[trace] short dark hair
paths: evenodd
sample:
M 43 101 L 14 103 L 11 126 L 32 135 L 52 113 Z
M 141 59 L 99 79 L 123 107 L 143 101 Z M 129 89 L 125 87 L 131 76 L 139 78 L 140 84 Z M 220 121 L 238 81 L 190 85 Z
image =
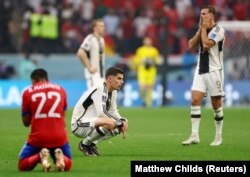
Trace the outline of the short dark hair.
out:
M 208 12 L 213 14 L 215 16 L 216 15 L 216 11 L 215 7 L 214 7 L 210 5 L 206 5 L 201 8 L 203 9 L 208 9 Z
M 124 76 L 124 74 L 123 70 L 117 67 L 111 67 L 107 69 L 106 73 L 105 78 L 108 78 L 108 76 L 116 76 L 118 74 L 123 74 Z
M 33 70 L 30 77 L 31 77 L 31 79 L 37 82 L 41 81 L 40 80 L 44 79 L 48 81 L 48 75 L 46 70 L 41 68 L 39 68 L 34 70 Z

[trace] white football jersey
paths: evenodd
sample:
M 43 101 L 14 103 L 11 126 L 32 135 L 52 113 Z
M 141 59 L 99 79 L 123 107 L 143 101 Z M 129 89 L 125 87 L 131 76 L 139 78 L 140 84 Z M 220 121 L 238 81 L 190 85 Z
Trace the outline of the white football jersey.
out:
M 119 113 L 117 109 L 116 98 L 117 100 L 117 90 L 115 90 L 110 93 L 108 91 L 107 87 L 105 83 L 103 83 L 103 85 L 97 87 L 93 87 L 84 93 L 83 94 L 78 101 L 75 107 L 74 108 L 72 117 L 71 124 L 77 126 L 76 122 L 85 117 L 89 118 L 94 117 L 109 117 L 118 120 L 122 118 Z M 73 131 L 76 127 L 72 127 Z
M 198 72 L 200 74 L 208 73 L 212 71 L 219 70 L 223 69 L 223 47 L 225 35 L 224 33 L 225 33 L 224 29 L 220 26 L 219 25 L 215 25 L 209 32 L 208 30 L 208 37 L 209 39 L 214 41 L 215 43 L 215 45 L 208 50 L 204 50 L 202 46 L 202 43 L 200 42 L 199 54 L 198 59 L 196 70 L 196 72 Z
M 105 59 L 105 52 L 104 54 L 105 44 L 104 39 L 103 37 L 97 38 L 94 34 L 90 34 L 86 36 L 86 37 L 83 41 L 80 47 L 81 48 L 87 53 L 87 56 L 90 61 L 90 64 L 97 69 L 97 73 L 99 74 L 101 78 L 104 78 L 104 73 L 105 73 L 104 69 Z M 87 79 L 91 77 L 91 75 L 85 67 L 85 75 Z

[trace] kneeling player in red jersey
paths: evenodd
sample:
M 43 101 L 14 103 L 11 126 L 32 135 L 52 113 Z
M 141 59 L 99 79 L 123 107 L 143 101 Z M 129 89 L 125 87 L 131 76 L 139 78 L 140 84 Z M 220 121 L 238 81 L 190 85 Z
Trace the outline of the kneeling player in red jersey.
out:
M 42 164 L 43 171 L 48 172 L 51 168 L 51 164 L 49 158 L 51 157 L 55 165 L 55 171 L 69 171 L 71 167 L 71 151 L 70 147 L 68 143 L 68 139 L 66 130 L 65 125 L 65 111 L 67 107 L 67 98 L 65 90 L 61 87 L 48 81 L 48 76 L 47 72 L 43 69 L 35 69 L 31 74 L 32 86 L 25 90 L 22 96 L 22 119 L 24 126 L 28 127 L 31 126 L 31 130 L 27 141 L 24 145 L 19 155 L 19 160 L 18 167 L 20 171 L 29 171 L 35 168 L 38 163 Z

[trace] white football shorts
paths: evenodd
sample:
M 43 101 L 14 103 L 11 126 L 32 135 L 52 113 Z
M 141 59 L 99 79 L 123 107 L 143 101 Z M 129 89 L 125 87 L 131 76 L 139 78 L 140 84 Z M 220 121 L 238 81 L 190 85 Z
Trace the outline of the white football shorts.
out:
M 224 89 L 224 75 L 223 70 L 217 70 L 208 73 L 202 74 L 195 72 L 192 86 L 191 90 L 202 91 L 200 92 L 206 93 L 206 91 L 209 95 L 210 96 L 225 96 Z
M 84 138 L 88 136 L 94 129 L 95 127 L 95 123 L 97 119 L 97 117 L 93 117 L 89 118 L 90 117 L 86 117 L 82 118 L 76 122 L 74 122 L 71 126 L 71 128 L 73 132 L 77 137 Z

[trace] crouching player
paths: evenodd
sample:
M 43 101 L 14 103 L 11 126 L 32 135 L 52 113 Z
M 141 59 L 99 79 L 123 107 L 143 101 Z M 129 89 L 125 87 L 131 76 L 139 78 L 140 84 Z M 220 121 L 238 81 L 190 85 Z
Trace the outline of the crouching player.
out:
M 100 86 L 91 88 L 82 95 L 78 101 L 73 111 L 71 126 L 72 131 L 77 137 L 84 138 L 79 144 L 79 150 L 83 152 L 87 156 L 97 156 L 101 154 L 98 152 L 96 144 L 104 140 L 115 136 L 121 133 L 123 134 L 123 138 L 125 138 L 128 125 L 127 119 L 121 117 L 119 113 L 118 113 L 116 101 L 117 95 L 117 91 L 121 88 L 123 84 L 124 74 L 122 70 L 116 67 L 112 67 L 107 70 L 104 83 Z
M 43 69 L 35 69 L 31 74 L 32 86 L 25 90 L 22 96 L 22 120 L 25 127 L 31 126 L 31 130 L 27 141 L 24 145 L 19 155 L 19 160 L 18 167 L 20 171 L 30 171 L 35 168 L 38 163 L 42 164 L 43 171 L 48 172 L 51 168 L 51 164 L 49 159 L 50 155 L 54 162 L 56 171 L 66 171 L 70 170 L 71 166 L 71 152 L 70 147 L 68 143 L 67 133 L 65 127 L 65 119 L 64 115 L 67 106 L 66 93 L 64 89 L 58 85 L 48 82 L 48 77 L 47 72 Z

